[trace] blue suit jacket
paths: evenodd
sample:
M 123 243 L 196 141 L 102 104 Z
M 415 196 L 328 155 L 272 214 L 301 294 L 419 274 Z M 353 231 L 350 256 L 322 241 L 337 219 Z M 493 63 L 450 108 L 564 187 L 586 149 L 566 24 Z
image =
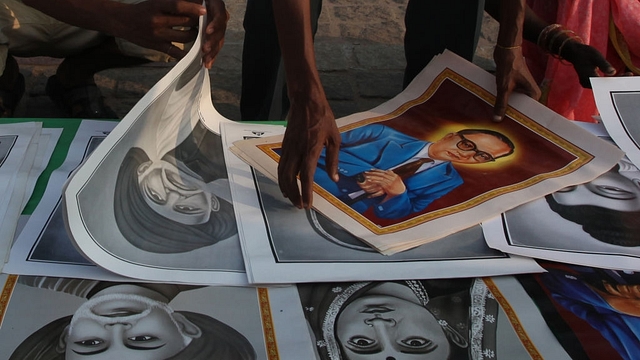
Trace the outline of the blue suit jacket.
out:
M 549 272 L 537 275 L 550 292 L 552 297 L 566 309 L 587 322 L 595 329 L 599 331 L 609 342 L 622 358 L 629 360 L 636 359 L 640 351 L 640 344 L 637 337 L 640 332 L 640 317 L 627 314 L 615 309 L 589 286 L 577 275 L 559 270 L 550 270 Z
M 319 160 L 319 165 L 314 178 L 315 182 L 337 197 L 344 199 L 344 195 L 360 190 L 354 177 L 360 173 L 373 169 L 379 169 L 386 170 L 403 163 L 409 160 L 429 143 L 415 138 L 383 125 L 377 124 L 371 124 L 343 133 L 338 165 L 340 177 L 340 181 L 336 183 L 329 178 L 325 170 L 325 154 L 324 149 Z M 367 198 L 350 205 L 357 211 L 361 213 L 373 206 L 376 215 L 381 218 L 392 219 L 399 218 L 424 209 L 433 201 L 449 192 L 464 182 L 450 162 L 444 162 L 416 174 L 404 180 L 406 188 L 405 192 L 382 203 L 383 196 L 376 198 Z

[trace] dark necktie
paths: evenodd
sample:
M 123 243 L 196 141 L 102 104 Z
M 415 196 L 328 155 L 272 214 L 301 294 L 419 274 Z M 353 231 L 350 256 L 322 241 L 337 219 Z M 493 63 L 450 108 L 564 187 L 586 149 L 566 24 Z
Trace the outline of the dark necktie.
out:
M 395 173 L 403 180 L 408 178 L 416 173 L 423 164 L 429 163 L 433 163 L 435 161 L 430 158 L 421 158 L 402 165 L 392 170 Z

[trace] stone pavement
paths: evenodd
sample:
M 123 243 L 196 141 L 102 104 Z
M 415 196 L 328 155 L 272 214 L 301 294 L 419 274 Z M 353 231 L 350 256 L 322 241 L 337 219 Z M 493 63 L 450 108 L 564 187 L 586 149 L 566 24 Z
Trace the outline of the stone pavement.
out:
M 372 108 L 400 93 L 405 62 L 402 43 L 404 30 L 403 19 L 407 0 L 325 0 L 315 44 L 316 48 L 317 63 L 328 99 L 337 118 Z M 227 0 L 226 4 L 231 16 L 227 30 L 225 44 L 211 71 L 212 95 L 214 106 L 224 116 L 233 120 L 240 120 L 239 107 L 241 76 L 241 60 L 243 36 L 242 22 L 246 0 Z M 96 82 L 105 96 L 108 104 L 115 110 L 119 117 L 123 117 L 131 108 L 171 67 L 172 63 L 153 63 L 138 67 L 105 70 L 96 75 Z M 63 113 L 47 97 L 44 90 L 47 77 L 53 75 L 61 59 L 41 58 L 18 59 L 22 72 L 26 77 L 27 90 L 16 111 L 15 116 L 29 118 L 64 117 Z M 474 63 L 488 70 L 494 66 L 490 56 L 495 42 L 497 23 L 485 15 L 482 37 L 479 42 Z

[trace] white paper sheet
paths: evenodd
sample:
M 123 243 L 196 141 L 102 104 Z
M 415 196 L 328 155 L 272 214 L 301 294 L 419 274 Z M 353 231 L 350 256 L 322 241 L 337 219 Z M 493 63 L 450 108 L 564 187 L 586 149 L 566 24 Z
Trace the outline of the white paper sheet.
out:
M 433 60 L 418 77 L 398 96 L 370 111 L 356 114 L 336 120 L 343 135 L 341 157 L 347 160 L 339 164 L 344 181 L 336 184 L 329 180 L 320 186 L 324 170 L 316 170 L 314 207 L 353 234 L 361 238 L 384 254 L 390 255 L 465 229 L 509 209 L 570 185 L 591 180 L 614 165 L 622 155 L 618 149 L 594 137 L 523 94 L 512 94 L 506 120 L 496 125 L 490 121 L 496 81 L 490 74 L 447 51 Z M 367 166 L 392 172 L 396 168 L 388 168 L 399 152 L 417 154 L 419 144 L 422 151 L 437 143 L 442 144 L 451 141 L 450 149 L 434 158 L 433 167 L 403 181 L 405 191 L 395 190 L 399 195 L 359 200 L 350 205 L 344 196 L 354 194 L 357 187 L 356 171 L 367 172 L 363 163 L 381 164 Z M 510 155 L 506 150 L 507 140 L 500 140 L 500 151 L 491 150 L 500 158 L 485 163 L 460 165 L 460 161 L 470 150 L 461 154 L 453 140 L 463 140 L 459 133 L 464 129 L 495 130 L 508 138 L 515 144 Z M 242 159 L 250 159 L 250 165 L 261 167 L 270 178 L 276 179 L 282 136 L 236 142 L 233 147 Z M 453 160 L 439 162 L 447 157 Z
M 41 123 L 31 122 L 26 123 L 4 124 L 0 125 L 0 226 L 0 263 L 5 262 L 9 252 L 13 238 L 11 234 L 15 228 L 17 219 L 15 214 L 21 212 L 22 196 L 25 190 L 25 183 L 28 174 L 33 165 L 36 154 L 38 141 L 41 130 Z
M 591 82 L 593 87 L 593 92 L 598 110 L 600 113 L 600 118 L 610 135 L 616 143 L 627 155 L 636 166 L 640 167 L 640 77 L 630 76 L 624 77 L 605 77 L 591 78 Z
M 617 211 L 629 206 L 640 206 L 640 172 L 627 158 L 623 158 L 615 168 L 588 184 L 576 187 L 570 187 L 562 191 L 520 206 L 484 223 L 483 228 L 488 245 L 496 249 L 518 255 L 595 267 L 628 270 L 640 270 L 640 233 L 635 225 L 638 212 Z M 580 126 L 587 129 L 595 135 L 610 140 L 606 131 L 601 124 L 580 123 Z M 580 201 L 576 203 L 572 198 L 562 199 L 574 195 Z M 589 208 L 581 208 L 577 205 L 593 205 Z
M 535 305 L 512 277 L 499 278 L 442 280 L 408 280 L 393 282 L 328 283 L 298 285 L 301 304 L 317 349 L 318 358 L 322 360 L 341 360 L 365 353 L 379 355 L 375 358 L 402 358 L 403 354 L 408 353 L 441 359 L 570 359 L 542 319 Z M 395 346 L 382 346 L 387 341 L 394 341 Z M 416 341 L 401 341 L 409 338 Z
M 27 157 L 33 156 L 33 162 L 25 161 L 14 179 L 14 185 L 11 194 L 7 211 L 0 226 L 0 244 L 12 244 L 15 237 L 18 219 L 32 193 L 38 178 L 47 165 L 63 129 L 46 128 L 42 128 L 36 143 L 27 151 Z M 3 262 L 7 260 L 9 246 L 1 248 L 6 248 L 7 252 L 2 255 Z
M 321 214 L 314 211 L 299 210 L 289 205 L 273 181 L 251 168 L 229 151 L 225 152 L 240 232 L 247 272 L 252 283 L 273 283 L 401 279 L 408 276 L 419 278 L 443 278 L 485 276 L 543 271 L 534 260 L 494 251 L 487 247 L 479 225 L 422 246 L 390 256 L 380 254 Z M 225 146 L 241 139 L 272 135 L 283 132 L 283 127 L 277 126 L 228 123 L 220 126 Z
M 73 140 L 70 145 L 67 157 L 61 166 L 52 173 L 42 198 L 21 232 L 18 234 L 10 253 L 8 262 L 3 269 L 5 273 L 35 275 L 47 274 L 51 276 L 66 277 L 82 277 L 105 280 L 120 280 L 124 278 L 97 267 L 81 255 L 74 246 L 66 232 L 61 204 L 62 190 L 65 183 L 71 174 L 87 156 L 91 153 L 113 128 L 117 123 L 110 121 L 102 121 L 84 120 L 80 125 Z
M 209 72 L 202 66 L 199 37 L 189 53 L 136 104 L 95 152 L 79 169 L 69 182 L 64 199 L 69 229 L 73 239 L 82 253 L 103 268 L 121 275 L 151 281 L 165 281 L 189 283 L 237 285 L 247 284 L 230 194 L 219 133 L 219 124 L 228 120 L 219 115 L 211 103 Z
M 517 330 L 531 342 L 527 345 L 534 349 L 542 359 L 552 359 L 556 360 L 567 359 L 571 359 L 550 330 L 535 304 L 516 279 L 510 276 L 503 276 L 499 277 L 492 277 L 486 281 L 495 297 L 499 298 L 499 301 L 503 309 L 511 318 L 511 323 Z M 532 356 L 532 358 L 540 358 L 538 357 Z
M 58 128 L 42 128 L 38 145 L 38 152 L 34 161 L 34 165 L 29 172 L 22 207 L 26 206 L 33 192 L 39 177 L 47 166 L 49 162 L 63 130 Z
M 198 354 L 208 359 L 225 358 L 231 354 L 240 354 L 237 358 L 262 360 L 295 359 L 312 359 L 312 345 L 305 326 L 295 287 L 266 288 L 234 287 L 200 287 L 165 284 L 145 284 L 127 285 L 87 280 L 34 277 L 8 277 L 3 275 L 1 281 L 5 284 L 2 325 L 0 335 L 4 339 L 0 345 L 0 356 L 7 359 L 26 338 L 45 325 L 70 315 L 80 316 L 82 306 L 108 292 L 119 294 L 138 294 L 150 300 L 153 294 L 159 293 L 171 300 L 167 304 L 172 313 L 173 321 L 162 323 L 162 315 L 149 316 L 145 315 L 130 321 L 131 332 L 146 325 L 144 335 L 152 334 L 162 339 L 168 348 L 176 338 L 169 332 L 174 322 L 182 328 L 190 342 L 183 351 L 199 347 L 188 359 L 198 359 Z M 99 348 L 109 358 L 119 358 L 126 359 L 138 350 L 124 347 L 117 348 L 118 338 L 102 343 L 106 349 Z M 163 347 L 145 350 L 146 355 L 161 359 L 168 358 L 158 353 Z M 119 309 L 127 309 L 128 304 L 134 304 L 133 300 L 120 300 Z M 66 345 L 80 351 L 86 349 L 66 340 Z M 35 344 L 23 346 L 34 348 L 44 345 L 44 340 L 38 340 Z M 179 347 L 183 347 L 183 338 L 179 335 Z M 97 334 L 97 338 L 103 338 L 106 334 Z M 108 307 L 110 303 L 102 303 L 102 307 Z M 87 327 L 83 336 L 89 336 Z M 95 291 L 102 286 L 107 289 Z M 93 346 L 93 352 L 100 347 Z M 121 319 L 129 318 L 124 314 Z M 102 321 L 109 321 L 105 316 Z

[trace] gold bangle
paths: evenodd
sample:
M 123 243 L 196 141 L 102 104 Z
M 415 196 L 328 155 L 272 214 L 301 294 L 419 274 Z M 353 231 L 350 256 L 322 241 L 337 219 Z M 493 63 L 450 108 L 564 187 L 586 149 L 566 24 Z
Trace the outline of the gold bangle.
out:
M 565 45 L 570 41 L 575 41 L 579 43 L 583 43 L 582 39 L 579 36 L 575 35 L 570 37 L 569 37 L 563 41 L 560 45 L 558 49 L 557 56 L 560 59 L 564 59 L 561 54 L 562 51 Z
M 563 59 L 561 52 L 566 43 L 573 39 L 570 37 L 566 38 L 560 45 L 557 52 L 554 56 L 561 60 Z
M 545 43 L 547 42 L 549 34 L 559 28 L 563 28 L 561 24 L 552 24 L 547 26 L 539 33 L 537 41 L 537 45 L 543 48 L 545 48 Z
M 496 48 L 497 47 L 501 49 L 507 50 L 511 50 L 519 48 L 521 48 L 521 45 L 511 46 L 502 46 L 498 44 L 496 44 Z

